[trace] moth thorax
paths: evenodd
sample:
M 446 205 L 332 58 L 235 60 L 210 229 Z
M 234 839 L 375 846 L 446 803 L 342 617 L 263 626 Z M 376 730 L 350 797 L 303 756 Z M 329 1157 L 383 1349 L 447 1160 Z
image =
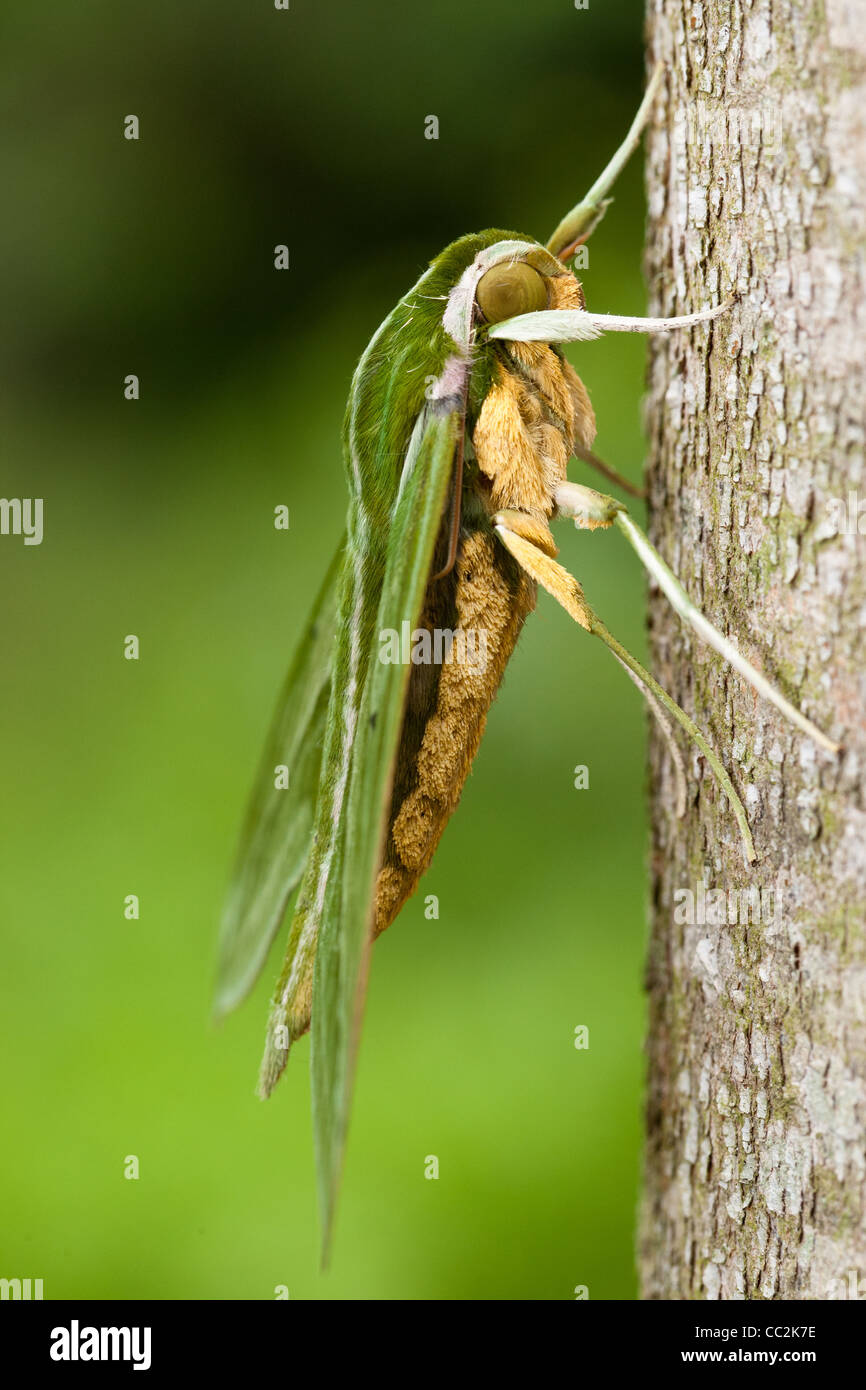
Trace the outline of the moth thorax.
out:
M 483 403 L 473 436 L 473 443 L 481 472 L 490 480 L 493 509 L 515 509 L 548 519 L 554 511 L 554 491 L 566 478 L 567 466 L 576 439 L 583 445 L 595 435 L 595 421 L 585 389 L 569 364 L 552 347 L 536 343 L 508 343 L 497 364 L 497 379 Z

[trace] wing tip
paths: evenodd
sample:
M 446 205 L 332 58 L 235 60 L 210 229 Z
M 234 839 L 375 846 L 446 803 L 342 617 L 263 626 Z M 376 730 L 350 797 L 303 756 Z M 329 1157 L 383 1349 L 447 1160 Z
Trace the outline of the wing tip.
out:
M 269 1027 L 255 1094 L 262 1100 L 268 1099 L 284 1071 L 287 1063 L 293 1039 L 287 1034 L 285 1044 L 279 1029 L 275 1030 Z

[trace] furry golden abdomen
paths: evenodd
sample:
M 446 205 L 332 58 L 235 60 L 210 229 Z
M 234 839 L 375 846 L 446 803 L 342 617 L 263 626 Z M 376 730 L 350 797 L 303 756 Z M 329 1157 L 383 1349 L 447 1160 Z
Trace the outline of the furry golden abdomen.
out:
M 377 935 L 391 923 L 429 865 L 446 824 L 457 805 L 484 730 L 486 718 L 525 619 L 535 606 L 536 585 L 517 570 L 490 531 L 475 531 L 462 539 L 455 566 L 456 581 L 449 595 L 436 596 L 436 585 L 429 596 L 423 624 L 432 629 L 444 624 L 453 613 L 457 631 L 485 634 L 483 663 L 454 659 L 455 647 L 438 670 L 438 681 L 430 682 L 430 668 L 414 668 L 396 768 L 390 820 L 383 864 L 377 879 L 374 931 Z

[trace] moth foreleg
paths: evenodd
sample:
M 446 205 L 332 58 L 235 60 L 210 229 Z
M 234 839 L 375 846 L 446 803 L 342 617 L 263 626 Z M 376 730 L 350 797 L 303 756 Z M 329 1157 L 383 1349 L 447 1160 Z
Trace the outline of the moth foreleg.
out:
M 585 601 L 580 583 L 552 557 L 558 552 L 548 529 L 528 514 L 514 511 L 499 511 L 493 517 L 494 531 L 507 549 L 531 578 L 544 587 L 587 632 L 592 630 L 592 613 Z M 545 532 L 543 549 L 538 541 Z
M 648 122 L 652 106 L 661 84 L 664 70 L 660 62 L 656 67 L 641 105 L 625 138 L 602 173 L 585 196 L 563 219 L 547 243 L 547 248 L 562 261 L 571 255 L 579 245 L 586 241 L 598 225 L 611 201 L 609 194 L 616 180 L 627 162 L 638 146 L 643 130 Z
M 502 509 L 496 513 L 493 519 L 494 527 L 501 526 L 506 527 L 511 535 L 515 536 L 543 552 L 548 558 L 554 558 L 559 552 L 547 523 L 524 511 L 507 509 Z

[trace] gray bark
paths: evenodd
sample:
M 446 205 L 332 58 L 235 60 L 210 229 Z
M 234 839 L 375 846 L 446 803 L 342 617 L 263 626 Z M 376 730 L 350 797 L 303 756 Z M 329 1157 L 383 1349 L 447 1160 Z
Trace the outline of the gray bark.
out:
M 866 535 L 857 533 L 857 504 L 866 534 L 866 232 L 866 8 L 855 0 L 649 0 L 649 55 L 669 69 L 648 144 L 649 227 L 647 261 L 652 313 L 684 313 L 737 293 L 727 320 L 652 343 L 649 379 L 650 505 L 652 537 L 704 612 L 798 705 L 845 748 L 837 760 L 793 730 L 679 623 L 657 591 L 650 596 L 653 670 L 716 744 L 746 804 L 760 859 L 748 869 L 729 808 L 700 757 L 689 760 L 690 800 L 685 820 L 676 820 L 672 771 L 662 743 L 653 737 L 652 930 L 648 976 L 650 1006 L 645 1193 L 639 1257 L 645 1299 L 818 1299 L 866 1296 L 866 601 Z M 700 920 L 699 884 L 708 889 L 761 891 L 755 922 L 756 901 L 726 901 L 726 925 Z

